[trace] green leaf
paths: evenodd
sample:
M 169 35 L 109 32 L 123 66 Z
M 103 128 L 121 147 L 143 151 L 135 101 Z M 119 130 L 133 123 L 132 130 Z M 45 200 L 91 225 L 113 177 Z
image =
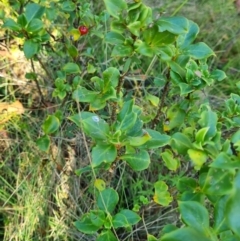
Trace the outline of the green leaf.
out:
M 220 70 L 217 69 L 217 70 L 212 71 L 210 77 L 210 78 L 214 79 L 218 81 L 221 81 L 227 77 L 224 71 Z
M 213 55 L 215 55 L 212 49 L 208 47 L 205 43 L 201 42 L 199 43 L 198 43 L 190 45 L 183 50 L 183 54 L 189 55 L 190 56 L 196 59 L 204 59 L 209 57 Z
M 118 241 L 118 240 L 114 235 L 111 230 L 103 230 L 99 236 L 97 237 L 96 241 Z
M 48 135 L 45 135 L 43 136 L 38 139 L 37 139 L 36 143 L 38 147 L 41 151 L 47 152 L 49 150 L 50 146 L 50 139 Z
M 140 150 L 138 153 L 134 153 L 126 154 L 119 158 L 127 162 L 131 168 L 135 171 L 141 171 L 147 169 L 150 163 L 150 158 L 148 152 L 144 150 Z
M 221 152 L 216 158 L 209 166 L 212 167 L 222 169 L 227 169 L 225 170 L 232 169 L 239 169 L 240 167 L 240 162 L 239 160 L 235 160 L 235 161 L 231 159 L 231 158 L 227 153 L 223 152 Z
M 105 91 L 108 90 L 109 90 L 110 87 L 115 87 L 113 88 L 117 87 L 120 77 L 120 73 L 118 69 L 113 67 L 111 67 L 107 69 L 103 72 L 104 87 Z
M 201 128 L 196 134 L 196 142 L 199 143 L 203 144 L 206 138 L 206 136 L 209 130 L 209 127 L 203 127 L 205 128 Z
M 65 73 L 66 71 L 66 74 L 79 74 L 81 72 L 79 66 L 75 63 L 69 63 L 71 62 L 68 63 L 62 68 Z
M 196 170 L 200 170 L 202 166 L 207 160 L 208 156 L 204 151 L 192 149 L 189 149 L 188 152 L 188 154 L 190 158 L 194 165 L 194 169 Z
M 115 146 L 114 145 L 106 144 L 97 144 L 92 150 L 92 166 L 94 167 L 98 166 L 103 163 L 111 163 L 116 159 L 117 155 L 117 150 Z
M 28 23 L 26 18 L 25 14 L 22 14 L 18 16 L 17 23 L 23 28 L 25 28 Z
M 42 126 L 43 130 L 45 134 L 49 134 L 53 133 L 57 131 L 60 125 L 60 122 L 58 118 L 53 115 L 49 115 L 45 121 L 44 122 Z
M 39 44 L 34 42 L 32 41 L 34 40 L 26 40 L 24 43 L 23 48 L 24 54 L 27 59 L 29 59 L 33 57 L 37 52 L 38 54 L 39 48 Z
M 2 27 L 5 28 L 7 28 L 14 31 L 19 31 L 21 30 L 21 26 L 12 19 L 10 18 L 6 18 Z
M 74 58 L 76 58 L 78 56 L 78 52 L 77 48 L 73 45 L 72 44 L 68 44 L 67 46 L 67 50 L 70 56 Z
M 84 214 L 84 215 L 81 219 L 81 220 L 74 222 L 74 226 L 81 232 L 87 234 L 93 234 L 97 232 L 100 227 L 94 225 L 91 220 L 89 216 L 89 214 Z
M 177 185 L 177 189 L 181 192 L 189 191 L 194 192 L 196 189 L 198 185 L 197 186 L 197 181 L 193 178 L 185 177 L 181 177 L 178 181 Z
M 137 147 L 142 145 L 147 142 L 147 141 L 151 139 L 151 137 L 147 131 L 144 131 L 144 133 L 142 136 L 132 137 L 131 136 L 129 137 L 128 138 L 129 143 L 132 147 L 133 146 Z
M 105 5 L 107 10 L 110 15 L 117 19 L 119 19 L 119 16 L 123 10 L 127 9 L 127 4 L 125 0 L 104 0 Z
M 107 43 L 119 45 L 117 44 L 124 44 L 125 40 L 124 36 L 116 32 L 108 32 L 105 37 L 105 42 Z
M 187 113 L 183 110 L 177 105 L 173 105 L 168 109 L 167 114 L 167 121 L 165 122 L 163 127 L 164 131 L 168 131 L 173 129 L 173 128 L 181 126 L 184 122 L 186 114 Z
M 147 241 L 159 241 L 157 238 L 150 234 L 147 234 Z
M 144 42 L 139 39 L 135 41 L 134 45 L 135 51 L 142 55 L 149 57 L 155 56 L 153 55 L 157 52 L 155 52 L 153 47 L 148 45 L 148 44 Z
M 165 165 L 169 170 L 176 171 L 180 165 L 180 164 L 179 160 L 173 157 L 173 152 L 172 154 L 171 150 L 167 150 L 165 151 L 160 154 L 165 164 Z
M 39 19 L 32 19 L 32 20 L 27 26 L 26 30 L 29 32 L 36 33 L 43 29 L 43 22 Z
M 239 203 L 240 197 L 240 172 L 238 171 L 234 181 L 234 191 L 229 200 L 227 204 L 227 206 L 225 210 L 225 214 L 227 221 L 227 223 L 228 225 L 238 238 L 240 238 L 240 221 L 239 223 L 240 217 L 240 207 Z
M 189 23 L 188 19 L 184 18 L 185 17 L 181 17 L 175 16 L 177 17 L 161 17 L 157 22 L 158 27 L 160 32 L 167 31 L 168 31 L 174 34 L 178 34 L 176 35 L 187 33 L 187 32 L 189 28 Z
M 153 198 L 154 202 L 163 206 L 168 206 L 172 201 L 172 197 L 171 197 L 169 192 L 168 191 L 168 187 L 165 182 L 161 181 L 157 181 L 154 185 L 155 191 L 154 197 Z
M 104 211 L 105 212 L 112 213 L 114 210 L 119 200 L 119 198 L 118 194 L 115 190 L 111 188 L 107 188 L 101 192 L 100 193 L 97 199 L 97 205 L 99 209 Z
M 76 90 L 73 92 L 72 96 L 73 100 L 75 100 L 77 102 L 91 102 L 95 100 L 99 94 L 99 92 L 93 91 L 91 91 L 83 87 L 79 86 L 78 86 Z
M 29 23 L 35 18 L 36 18 L 40 19 L 44 13 L 45 9 L 45 8 L 35 3 L 30 3 L 28 4 L 27 5 L 25 11 L 25 15 L 28 23 Z
M 89 214 L 89 217 L 93 225 L 94 225 L 100 228 L 104 223 L 106 218 L 105 215 L 105 213 L 101 210 L 91 210 Z
M 74 2 L 68 1 L 66 1 L 62 3 L 61 8 L 63 11 L 69 12 L 73 12 L 75 9 L 76 8 L 76 4 Z
M 180 154 L 186 154 L 189 148 L 190 149 L 192 147 L 192 143 L 188 136 L 184 134 L 177 132 L 172 135 L 171 144 L 170 144 L 172 148 Z
M 123 209 L 125 210 L 122 210 L 113 217 L 113 227 L 116 228 L 124 227 L 127 228 L 132 226 L 139 222 L 142 219 L 139 216 L 139 215 L 132 211 L 127 209 Z
M 187 33 L 186 34 L 182 34 L 178 37 L 177 42 L 178 46 L 182 49 L 186 48 L 187 47 L 191 44 L 193 43 L 193 42 L 196 38 L 199 32 L 199 28 L 198 25 L 190 20 L 189 21 L 189 29 Z
M 200 184 L 202 189 L 202 192 L 206 194 L 213 195 L 225 195 L 231 193 L 233 190 L 233 179 L 235 174 L 235 170 L 228 170 L 222 169 L 210 168 L 207 174 L 204 175 L 204 173 L 200 175 L 201 180 Z
M 192 241 L 213 241 L 212 239 L 208 238 L 201 232 L 197 231 L 197 230 L 190 227 L 185 227 L 178 229 L 172 232 L 166 234 L 159 240 L 162 241 L 183 241 L 187 240 Z
M 229 199 L 229 197 L 230 196 L 226 195 L 221 197 L 220 198 L 214 206 L 214 225 L 213 227 L 215 232 L 218 233 L 228 230 L 230 228 L 227 225 L 226 218 L 227 216 L 225 214 L 226 205 Z
M 68 117 L 68 119 L 69 119 L 75 123 L 78 126 L 83 129 L 85 133 L 95 139 L 100 140 L 104 140 L 106 139 L 108 134 L 109 134 L 109 125 L 102 119 L 98 117 L 95 113 L 87 112 L 81 112 L 81 113 Z
M 209 228 L 209 215 L 207 210 L 204 206 L 199 203 L 194 201 L 190 201 L 182 202 L 180 200 L 179 205 L 179 207 L 181 215 L 181 217 L 186 225 L 187 225 L 199 231 L 204 233 L 205 232 L 206 234 Z
M 128 57 L 132 55 L 133 51 L 133 47 L 129 45 L 116 45 L 116 47 L 115 45 L 111 54 L 112 57 Z
M 161 134 L 160 132 L 154 130 L 148 129 L 145 130 L 149 133 L 149 134 L 151 137 L 151 139 L 147 141 L 144 145 L 140 146 L 140 148 L 145 149 L 155 149 L 161 147 L 162 147 L 169 144 L 171 137 L 165 134 Z
M 132 34 L 138 37 L 139 37 L 140 33 L 141 23 L 140 21 L 135 21 L 135 22 L 128 24 L 127 27 Z
M 82 127 L 85 133 L 89 136 L 96 140 L 106 140 L 108 135 L 109 135 L 109 131 L 110 129 L 108 123 L 103 120 L 96 115 L 92 116 L 92 117 L 82 120 Z
M 96 179 L 94 182 L 94 187 L 96 187 L 99 191 L 103 191 L 106 187 L 106 182 L 105 184 L 104 180 L 100 179 Z
M 203 111 L 201 114 L 201 119 L 197 122 L 199 123 L 201 127 L 209 127 L 208 131 L 205 136 L 206 139 L 208 140 L 214 136 L 215 136 L 217 132 L 217 127 L 216 129 L 217 123 L 217 114 L 214 112 L 209 108 L 208 109 Z

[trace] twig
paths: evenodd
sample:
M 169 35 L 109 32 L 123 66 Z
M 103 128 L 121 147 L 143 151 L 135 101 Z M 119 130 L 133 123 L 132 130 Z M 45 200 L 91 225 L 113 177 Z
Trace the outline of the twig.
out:
M 168 76 L 167 81 L 163 89 L 163 95 L 162 95 L 160 103 L 158 108 L 157 113 L 155 117 L 152 122 L 152 127 L 154 130 L 156 126 L 160 119 L 160 115 L 161 117 L 163 106 L 164 108 L 165 99 L 167 96 L 169 90 L 170 80 L 169 76 L 170 74 L 170 69 L 167 75 Z
M 36 55 L 36 57 L 39 62 L 41 66 L 47 74 L 50 79 L 53 80 L 52 74 L 51 74 L 42 61 L 40 57 Z
M 35 78 L 33 79 L 36 84 L 38 90 L 41 100 L 41 101 L 45 106 L 44 97 L 43 95 L 39 84 L 37 78 Z M 33 61 L 31 58 L 31 66 L 34 73 L 36 73 Z

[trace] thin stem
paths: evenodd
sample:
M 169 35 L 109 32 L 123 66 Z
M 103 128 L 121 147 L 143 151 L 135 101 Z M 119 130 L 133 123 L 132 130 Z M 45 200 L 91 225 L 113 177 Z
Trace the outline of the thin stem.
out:
M 165 98 L 167 97 L 169 91 L 170 79 L 170 69 L 169 71 L 168 69 L 167 78 L 168 76 L 167 81 L 164 87 L 162 92 L 163 92 L 160 103 L 159 104 L 159 105 L 156 116 L 155 117 L 152 122 L 152 127 L 154 130 L 156 126 L 160 119 L 165 102 Z
M 34 78 L 34 82 L 35 82 L 41 99 L 41 101 L 44 105 L 45 104 L 44 100 L 44 96 L 43 95 L 39 84 L 37 78 Z M 31 66 L 34 73 L 36 73 L 33 61 L 31 58 Z
M 39 56 L 36 56 L 36 57 L 39 62 L 41 66 L 44 70 L 50 79 L 53 79 L 52 75 L 44 64 Z
M 175 16 L 181 9 L 189 0 L 185 0 L 174 12 L 171 16 Z

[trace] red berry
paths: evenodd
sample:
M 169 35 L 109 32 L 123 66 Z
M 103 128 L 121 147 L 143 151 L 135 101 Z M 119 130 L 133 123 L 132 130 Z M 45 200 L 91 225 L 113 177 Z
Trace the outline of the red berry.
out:
M 78 29 L 81 34 L 82 35 L 86 35 L 88 32 L 88 28 L 85 26 L 80 26 Z

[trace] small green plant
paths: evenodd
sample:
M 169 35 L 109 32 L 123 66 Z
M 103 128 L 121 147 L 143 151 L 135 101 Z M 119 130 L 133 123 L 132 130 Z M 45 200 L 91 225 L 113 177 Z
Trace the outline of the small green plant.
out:
M 127 208 L 120 201 L 118 190 L 105 180 L 98 178 L 99 170 L 107 173 L 111 169 L 117 170 L 118 166 L 125 162 L 127 171 L 135 173 L 147 170 L 152 173 L 152 153 L 159 160 L 158 165 L 165 168 L 170 174 L 178 176 L 176 186 L 161 173 L 156 173 L 160 178 L 150 185 L 154 193 L 148 190 L 154 203 L 166 207 L 173 202 L 177 203 L 181 217 L 176 226 L 166 224 L 157 238 L 147 233 L 147 240 L 172 241 L 192 240 L 213 241 L 237 240 L 240 238 L 239 213 L 240 178 L 238 170 L 240 166 L 240 96 L 234 92 L 227 101 L 223 112 L 214 109 L 204 95 L 204 89 L 209 86 L 213 86 L 216 81 L 222 81 L 227 77 L 222 70 L 209 68 L 207 60 L 215 55 L 211 48 L 203 42 L 195 42 L 199 31 L 197 24 L 181 16 L 160 16 L 141 1 L 133 1 L 128 3 L 124 0 L 104 0 L 105 11 L 93 15 L 90 5 L 79 0 L 76 4 L 70 1 L 61 3 L 60 6 L 65 16 L 58 15 L 42 4 L 28 3 L 15 19 L 5 17 L 3 27 L 13 31 L 15 36 L 22 39 L 24 55 L 32 61 L 39 60 L 38 54 L 54 48 L 53 55 L 62 47 L 66 52 L 66 61 L 56 73 L 50 73 L 46 70 L 47 75 L 54 79 L 54 90 L 52 95 L 62 106 L 69 97 L 75 104 L 68 120 L 76 124 L 85 135 L 90 139 L 91 145 L 89 145 L 91 161 L 88 166 L 75 171 L 78 176 L 91 172 L 94 180 L 90 189 L 94 202 L 90 210 L 82 215 L 74 224 L 80 232 L 91 235 L 96 235 L 98 241 L 105 240 L 113 241 L 120 240 L 118 231 L 124 228 L 126 233 L 131 233 L 133 229 L 140 221 L 140 205 L 150 204 L 148 198 L 141 196 L 133 208 Z M 79 62 L 80 53 L 76 42 L 86 37 L 92 43 L 90 39 L 97 37 L 97 41 L 110 52 L 111 61 L 103 67 L 89 61 L 85 71 Z M 42 126 L 43 135 L 35 142 L 41 150 L 48 152 L 55 135 L 57 135 L 64 119 L 60 110 L 46 118 Z M 136 81 L 134 92 L 128 88 L 129 76 L 140 67 L 145 78 L 142 82 Z M 61 22 L 67 21 L 68 29 L 67 35 L 59 28 L 55 37 L 52 32 L 53 28 L 50 22 L 62 17 Z M 88 61 L 94 54 L 88 48 L 82 57 Z M 191 173 L 177 174 L 186 165 Z M 29 73 L 29 78 L 34 80 L 39 87 L 36 74 Z M 107 31 L 102 28 L 107 24 Z M 149 76 L 150 84 L 146 85 Z

